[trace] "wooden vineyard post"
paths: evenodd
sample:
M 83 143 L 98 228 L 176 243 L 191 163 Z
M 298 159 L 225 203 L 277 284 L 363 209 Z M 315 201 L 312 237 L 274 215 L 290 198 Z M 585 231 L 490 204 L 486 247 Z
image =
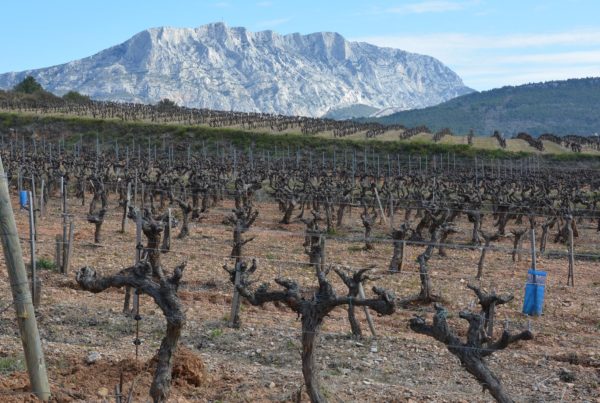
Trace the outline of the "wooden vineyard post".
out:
M 402 240 L 401 247 L 401 258 L 399 264 L 398 271 L 401 272 L 402 272 L 403 267 L 405 258 L 405 256 L 406 240 Z
M 115 397 L 115 403 L 121 403 L 121 391 L 120 384 L 116 384 L 118 385 L 115 385 L 115 391 L 114 389 Z
M 141 213 L 142 212 L 138 211 L 135 217 L 136 221 L 136 238 L 135 255 L 134 264 L 138 264 L 142 259 L 143 248 L 141 236 L 142 232 L 142 218 Z M 139 304 L 139 294 L 136 292 L 134 292 L 133 299 L 133 304 L 132 311 L 129 311 L 130 302 L 132 298 L 131 297 L 131 287 L 125 287 L 125 294 L 123 312 L 128 315 L 132 312 L 138 312 Z
M 136 253 L 135 264 L 139 264 L 142 259 L 142 252 L 143 248 L 142 241 L 142 219 L 141 212 L 136 215 Z M 139 294 L 136 290 L 133 297 L 133 309 L 139 316 Z
M 141 261 L 142 257 L 142 253 L 143 249 L 142 240 L 141 235 L 142 237 L 142 217 L 141 212 L 138 212 L 138 214 L 136 214 L 136 245 L 135 264 L 139 263 Z
M 140 312 L 140 298 L 141 290 L 135 288 L 133 298 L 133 306 L 134 318 L 136 325 L 136 336 L 134 340 L 136 360 L 139 358 L 139 347 L 142 343 L 139 334 L 141 317 Z M 142 253 L 143 247 L 141 238 L 142 232 L 142 215 L 140 210 L 136 216 L 136 251 L 135 264 L 138 265 L 142 259 Z M 129 298 L 127 295 L 126 300 L 126 309 L 128 309 Z M 170 208 L 169 211 L 169 221 L 168 225 L 170 226 Z M 131 292 L 129 286 L 126 291 L 127 293 Z
M 377 187 L 378 186 L 374 186 L 374 190 L 375 194 L 381 214 L 381 216 L 387 226 L 388 223 L 384 212 L 378 192 Z
M 67 241 L 65 245 L 66 245 L 66 250 L 65 254 L 63 258 L 63 263 L 64 273 L 67 274 L 69 270 L 70 266 L 70 260 L 72 253 L 73 244 L 74 230 L 74 222 L 70 220 L 69 225 L 69 229 Z
M 11 204 L 7 180 L 1 157 L 0 159 L 0 236 L 10 280 L 17 320 L 22 341 L 27 368 L 33 393 L 41 400 L 46 401 L 51 397 L 44 356 L 41 344 L 32 300 L 28 285 L 28 281 L 14 216 Z
M 326 258 L 326 238 L 322 233 L 320 236 L 320 265 L 319 269 L 320 271 L 324 271 L 325 270 Z
M 33 303 L 36 308 L 39 306 L 40 296 L 39 283 L 37 278 L 36 267 L 36 242 L 34 216 L 34 209 L 32 201 L 32 193 L 30 190 L 29 195 L 30 204 L 29 202 L 29 230 L 30 252 L 31 258 L 30 262 L 31 274 L 31 292 L 33 299 Z
M 31 209 L 33 213 L 33 226 L 34 230 L 33 232 L 35 240 L 37 241 L 37 219 L 35 214 L 36 210 L 36 200 L 35 181 L 33 173 L 32 172 L 31 181 L 31 190 L 29 193 L 29 202 L 31 206 Z
M 170 250 L 171 241 L 172 219 L 172 209 L 168 207 L 167 212 L 167 223 L 166 227 L 164 231 L 162 249 L 164 249 L 160 252 L 164 253 Z
M 125 233 L 127 229 L 127 214 L 129 210 L 129 207 L 131 203 L 131 184 L 130 180 L 127 184 L 127 190 L 125 203 L 123 216 L 122 218 L 121 233 Z
M 230 314 L 229 327 L 234 328 L 238 328 L 240 324 L 239 318 L 240 298 L 240 294 L 237 287 L 241 285 L 240 273 L 240 268 L 241 262 L 240 258 L 236 258 L 235 269 L 234 294 L 232 300 L 231 310 Z
M 138 184 L 138 175 L 137 168 L 135 169 L 134 182 L 134 187 L 133 202 L 134 206 L 137 206 L 137 202 Z
M 390 194 L 389 205 L 389 211 L 390 227 L 393 228 L 394 224 L 394 207 L 393 196 L 392 198 Z
M 568 262 L 569 266 L 568 269 L 568 273 L 567 286 L 574 286 L 574 251 L 573 230 L 572 223 L 573 217 L 569 213 L 566 217 L 566 222 L 568 234 Z
M 55 242 L 55 263 L 56 267 L 62 270 L 62 247 L 63 241 L 61 235 L 56 235 Z
M 374 326 L 373 321 L 367 306 L 363 307 L 365 313 L 370 330 L 374 338 L 375 336 L 376 338 L 376 332 Z M 359 296 L 361 299 L 365 300 L 366 298 L 362 282 L 359 282 L 358 286 Z
M 229 328 L 239 328 L 240 326 L 239 312 L 240 306 L 240 295 L 238 287 L 241 283 L 241 273 L 240 273 L 242 258 L 240 255 L 242 253 L 238 253 L 238 256 L 235 256 L 235 264 L 234 271 L 235 269 L 234 286 L 234 293 L 232 299 L 229 322 Z
M 22 190 L 22 181 L 21 170 L 21 166 L 19 165 L 17 173 L 17 181 L 18 193 L 20 194 Z
M 67 200 L 65 179 L 64 176 L 61 176 L 61 188 L 62 206 L 63 228 L 62 241 L 61 272 L 63 274 L 67 274 L 66 267 L 67 243 Z
M 42 178 L 40 188 L 39 203 L 40 217 L 44 217 L 45 213 L 44 193 L 45 189 L 45 182 Z
M 531 267 L 533 270 L 537 270 L 536 259 L 536 246 L 535 241 L 536 243 L 535 236 L 535 229 L 533 225 L 533 223 L 530 230 L 531 244 L 531 258 L 532 262 Z

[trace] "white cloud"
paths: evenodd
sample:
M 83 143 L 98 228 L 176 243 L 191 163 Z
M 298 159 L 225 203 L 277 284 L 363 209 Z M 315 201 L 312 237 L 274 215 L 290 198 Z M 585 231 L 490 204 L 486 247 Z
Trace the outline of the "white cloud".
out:
M 596 64 L 600 66 L 600 50 L 592 50 L 590 51 L 577 51 L 569 52 L 547 53 L 533 54 L 517 55 L 513 55 L 499 58 L 499 62 L 508 64 L 535 63 L 552 63 L 565 65 L 580 64 Z M 600 74 L 600 68 L 597 73 Z
M 391 47 L 436 57 L 458 73 L 467 84 L 478 89 L 485 89 L 505 85 L 514 85 L 530 82 L 600 75 L 600 30 L 574 30 L 561 32 L 528 34 L 521 33 L 506 35 L 476 35 L 460 33 L 446 33 L 422 35 L 365 37 L 353 39 L 381 46 Z
M 275 27 L 286 23 L 290 21 L 292 19 L 290 18 L 279 18 L 277 19 L 267 20 L 256 22 L 255 26 L 260 29 L 269 28 Z
M 511 35 L 503 37 L 491 37 L 495 41 L 488 45 L 495 48 L 518 47 L 548 46 L 557 45 L 600 45 L 600 30 L 582 30 L 580 31 L 571 31 L 555 33 L 541 34 L 525 34 Z
M 388 13 L 403 14 L 415 14 L 434 13 L 438 13 L 461 10 L 478 2 L 470 1 L 460 1 L 438 0 L 431 0 L 427 1 L 424 1 L 406 4 L 395 7 L 390 7 L 384 11 Z
M 538 34 L 518 34 L 499 36 L 501 35 L 477 35 L 458 33 L 446 33 L 422 35 L 380 36 L 363 37 L 354 39 L 378 45 L 403 49 L 419 53 L 432 53 L 445 52 L 452 53 L 456 50 L 465 51 L 483 49 L 514 49 L 551 46 L 567 46 L 571 45 L 582 46 L 589 46 L 600 45 L 600 30 L 583 30 L 581 31 L 570 31 L 558 33 Z
M 508 85 L 518 85 L 530 83 L 557 80 L 563 80 L 575 78 L 579 78 L 594 77 L 598 76 L 598 67 L 585 66 L 575 69 L 571 67 L 549 66 L 545 68 L 516 70 L 515 69 L 490 72 L 479 72 L 479 75 L 472 76 L 466 84 L 475 88 L 484 90 L 485 89 L 497 88 Z
M 231 6 L 231 4 L 227 2 L 223 1 L 221 1 L 213 4 L 214 7 L 219 8 L 230 8 Z

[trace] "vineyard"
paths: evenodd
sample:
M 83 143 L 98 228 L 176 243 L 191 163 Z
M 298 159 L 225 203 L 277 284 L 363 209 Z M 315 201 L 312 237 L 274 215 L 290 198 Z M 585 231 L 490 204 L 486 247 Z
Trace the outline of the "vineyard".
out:
M 308 148 L 260 150 L 222 142 L 103 142 L 85 137 L 49 140 L 3 133 L 1 156 L 27 270 L 53 398 L 57 401 L 378 401 L 414 402 L 419 401 L 600 401 L 600 307 L 600 176 L 595 161 L 559 162 L 532 156 L 519 159 L 468 158 L 448 153 L 423 155 L 378 153 L 372 150 L 315 151 Z M 11 297 L 11 285 L 4 260 L 0 260 L 0 394 L 2 401 L 33 401 Z M 543 315 L 527 316 L 521 312 L 530 267 L 547 273 Z
M 368 119 L 339 121 L 330 119 L 228 111 L 181 107 L 168 100 L 164 100 L 155 105 L 101 101 L 95 101 L 76 93 L 69 93 L 62 98 L 46 92 L 39 94 L 28 94 L 0 90 L 0 111 L 32 116 L 76 117 L 81 118 L 102 119 L 110 121 L 160 124 L 183 127 L 191 127 L 224 128 L 255 133 L 267 133 L 277 135 L 293 134 L 328 139 L 360 140 L 425 144 L 438 144 L 444 146 L 462 145 L 481 150 L 495 150 L 557 155 L 571 154 L 600 155 L 600 138 L 568 134 L 562 136 L 551 133 L 545 133 L 536 138 L 525 132 L 521 132 L 511 138 L 506 138 L 501 132 L 485 133 L 474 133 L 472 129 L 467 133 L 454 133 L 448 128 L 433 130 L 423 125 L 409 127 L 399 124 L 383 124 L 376 122 L 369 122 Z

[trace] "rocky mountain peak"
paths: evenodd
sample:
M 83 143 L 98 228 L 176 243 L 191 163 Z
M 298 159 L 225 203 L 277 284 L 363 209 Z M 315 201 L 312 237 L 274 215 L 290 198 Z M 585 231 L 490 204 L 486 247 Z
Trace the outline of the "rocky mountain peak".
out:
M 281 35 L 271 31 L 252 32 L 242 27 L 231 27 L 218 22 L 194 28 L 157 27 L 142 31 L 123 43 L 86 58 L 47 68 L 0 75 L 0 88 L 9 89 L 28 75 L 34 76 L 46 89 L 59 95 L 74 90 L 96 99 L 129 102 L 154 103 L 166 97 L 180 105 L 215 109 L 260 112 L 293 115 L 321 116 L 329 111 L 354 105 L 366 105 L 375 109 L 392 108 L 400 110 L 430 106 L 472 91 L 463 84 L 461 78 L 436 59 L 395 49 L 348 41 L 338 33 L 326 32 Z

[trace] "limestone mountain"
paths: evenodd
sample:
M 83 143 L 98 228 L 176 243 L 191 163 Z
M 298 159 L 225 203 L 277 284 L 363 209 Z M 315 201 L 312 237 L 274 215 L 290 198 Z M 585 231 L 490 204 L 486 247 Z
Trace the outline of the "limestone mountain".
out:
M 390 48 L 382 48 L 367 43 L 347 41 L 337 33 L 322 32 L 305 35 L 297 34 L 280 35 L 272 31 L 251 32 L 241 27 L 229 27 L 222 23 L 214 23 L 195 28 L 153 28 L 140 32 L 125 42 L 86 58 L 47 68 L 0 74 L 0 88 L 9 89 L 30 74 L 47 90 L 60 95 L 72 90 L 99 100 L 146 103 L 155 103 L 166 97 L 182 106 L 227 110 L 313 116 L 321 116 L 333 110 L 358 105 L 365 105 L 375 109 L 393 108 L 403 110 L 431 106 L 470 92 L 458 75 L 434 58 Z

